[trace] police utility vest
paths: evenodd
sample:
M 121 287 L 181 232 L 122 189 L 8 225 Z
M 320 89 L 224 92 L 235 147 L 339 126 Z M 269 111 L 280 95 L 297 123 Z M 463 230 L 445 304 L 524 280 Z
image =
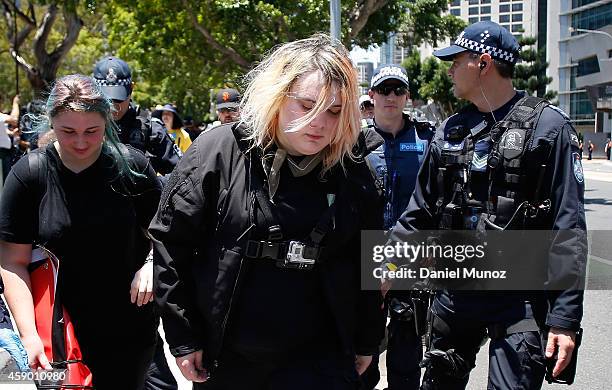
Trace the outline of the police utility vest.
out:
M 370 119 L 364 121 L 363 127 L 375 129 L 380 136 L 384 139 L 384 143 L 370 153 L 367 157 L 367 161 L 377 181 L 377 186 L 384 190 L 385 205 L 384 214 L 384 229 L 391 229 L 407 206 L 414 189 L 418 171 L 422 163 L 435 129 L 429 122 L 422 122 L 411 120 L 408 116 L 404 115 L 406 123 L 403 129 L 394 137 L 390 134 L 376 128 L 374 121 Z
M 437 215 L 440 215 L 439 228 L 443 230 L 503 230 L 509 228 L 526 228 L 534 225 L 538 218 L 543 217 L 550 210 L 550 199 L 541 199 L 542 186 L 547 161 L 551 151 L 550 145 L 543 143 L 534 146 L 533 134 L 543 109 L 551 104 L 547 101 L 537 97 L 525 96 L 516 103 L 502 120 L 493 125 L 490 132 L 486 131 L 487 125 L 483 122 L 470 129 L 462 125 L 452 126 L 446 130 L 437 177 L 438 197 L 436 204 Z M 473 164 L 481 165 L 488 178 L 487 200 L 473 200 L 471 194 L 471 170 Z M 491 148 L 485 161 L 478 161 L 479 157 L 475 153 L 475 144 L 486 137 L 490 137 Z
M 149 138 L 151 134 L 151 121 L 154 120 L 161 122 L 160 120 L 149 116 L 141 115 L 139 107 L 134 107 L 133 111 L 129 110 L 125 113 L 126 117 L 119 121 L 119 138 L 122 143 L 130 145 L 146 154 Z

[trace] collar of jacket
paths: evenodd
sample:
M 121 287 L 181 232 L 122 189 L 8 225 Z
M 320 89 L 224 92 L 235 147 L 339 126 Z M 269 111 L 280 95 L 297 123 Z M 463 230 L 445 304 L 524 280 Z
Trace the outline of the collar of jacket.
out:
M 353 153 L 358 159 L 362 159 L 375 150 L 384 143 L 383 137 L 372 127 L 365 127 L 361 129 L 361 130 L 356 144 L 353 149 Z
M 361 160 L 384 143 L 384 139 L 372 128 L 368 127 L 363 127 L 360 131 L 357 141 L 354 146 L 352 152 L 356 156 L 357 160 Z M 238 122 L 233 124 L 231 128 L 234 134 L 240 150 L 243 154 L 247 154 L 253 146 L 252 140 L 247 139 L 250 135 L 245 125 Z M 269 154 L 273 157 L 277 147 L 276 145 L 272 145 L 265 153 L 259 149 L 255 150 L 256 155 L 262 157 Z

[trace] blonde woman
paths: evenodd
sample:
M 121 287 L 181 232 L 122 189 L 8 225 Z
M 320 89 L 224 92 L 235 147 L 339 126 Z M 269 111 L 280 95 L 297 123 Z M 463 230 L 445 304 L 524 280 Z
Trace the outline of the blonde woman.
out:
M 322 34 L 279 46 L 248 75 L 248 84 L 241 106 L 241 122 L 222 125 L 198 136 L 173 173 L 150 229 L 161 255 L 154 260 L 157 303 L 161 306 L 166 337 L 184 377 L 196 383 L 195 389 L 356 389 L 359 373 L 363 372 L 377 351 L 384 325 L 380 294 L 360 291 L 360 230 L 381 228 L 382 207 L 372 176 L 362 157 L 375 145 L 369 145 L 361 135 L 356 73 L 344 47 Z

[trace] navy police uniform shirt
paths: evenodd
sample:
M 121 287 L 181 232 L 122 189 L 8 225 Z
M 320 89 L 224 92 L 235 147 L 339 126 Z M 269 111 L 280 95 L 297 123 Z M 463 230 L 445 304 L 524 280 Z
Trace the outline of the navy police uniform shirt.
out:
M 419 168 L 423 160 L 430 141 L 434 133 L 431 126 L 415 126 L 415 122 L 410 119 L 408 115 L 404 115 L 405 126 L 395 137 L 391 134 L 381 130 L 374 125 L 375 130 L 384 138 L 384 144 L 380 146 L 368 156 L 368 160 L 385 192 L 384 228 L 388 229 L 392 227 L 405 209 L 413 192 Z
M 470 191 L 473 199 L 483 202 L 487 200 L 488 184 L 488 178 L 487 163 L 490 151 L 493 145 L 489 133 L 496 121 L 501 121 L 509 113 L 511 108 L 525 95 L 521 92 L 517 92 L 514 97 L 491 114 L 490 112 L 480 112 L 475 106 L 471 105 L 462 111 L 460 115 L 455 115 L 448 120 L 447 127 L 450 123 L 454 124 L 459 123 L 463 124 L 467 129 L 482 129 L 481 136 L 476 138 L 474 144 L 474 153 L 470 167 Z M 452 142 L 447 140 L 442 146 L 445 148 L 451 148 L 455 145 L 461 149 L 463 146 L 463 141 Z
M 155 171 L 163 175 L 168 174 L 172 171 L 180 158 L 182 154 L 168 133 L 162 121 L 156 118 L 150 118 L 139 114 L 139 110 L 130 104 L 130 107 L 121 119 L 116 122 L 119 128 L 118 136 L 122 143 L 128 144 L 144 153 L 149 159 Z
M 551 204 L 549 213 L 536 228 L 543 230 L 568 230 L 580 234 L 586 232 L 586 225 L 584 209 L 584 177 L 580 159 L 577 133 L 566 114 L 550 104 L 542 111 L 530 143 L 526 147 L 526 157 L 536 157 L 546 162 L 540 199 L 549 199 Z M 424 158 L 423 165 L 419 172 L 413 195 L 406 210 L 399 219 L 390 234 L 391 243 L 407 241 L 411 232 L 421 230 L 437 230 L 444 205 L 439 209 L 436 204 L 439 196 L 437 179 L 442 149 L 454 146 L 448 139 L 448 129 L 455 123 L 459 122 L 471 129 L 488 116 L 478 112 L 474 106 L 470 106 L 449 118 L 440 125 Z M 546 266 L 549 277 L 548 282 L 554 285 L 561 279 L 565 286 L 569 280 L 576 287 L 562 291 L 541 291 L 537 297 L 544 296 L 548 302 L 548 310 L 545 316 L 546 325 L 571 330 L 579 330 L 583 308 L 584 265 L 587 253 L 586 242 L 555 242 L 549 253 Z M 486 166 L 481 162 L 492 146 L 483 137 L 475 146 L 475 158 L 471 163 L 471 188 L 473 198 L 483 200 L 487 193 L 484 189 L 488 183 Z M 475 300 L 474 296 L 468 304 L 479 304 L 478 300 L 499 299 L 500 295 L 484 292 Z M 500 110 L 508 110 L 521 98 L 518 94 L 510 102 L 494 113 L 498 122 L 503 116 Z M 539 174 L 540 166 L 530 166 L 527 158 L 524 170 L 529 175 Z M 543 144 L 548 151 L 545 156 L 539 152 Z M 447 204 L 450 191 L 446 188 L 444 204 Z

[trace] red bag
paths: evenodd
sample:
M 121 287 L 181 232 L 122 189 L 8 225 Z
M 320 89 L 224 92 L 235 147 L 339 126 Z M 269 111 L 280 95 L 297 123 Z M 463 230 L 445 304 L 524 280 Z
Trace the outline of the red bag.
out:
M 92 382 L 92 375 L 89 369 L 82 361 L 82 354 L 74 332 L 73 324 L 67 312 L 61 303 L 57 288 L 57 278 L 59 266 L 59 260 L 51 251 L 38 247 L 32 251 L 32 260 L 29 268 L 35 316 L 36 328 L 44 346 L 45 354 L 52 366 L 57 371 L 65 370 L 65 375 L 57 375 L 50 381 L 43 381 L 38 388 L 51 389 L 93 389 Z

